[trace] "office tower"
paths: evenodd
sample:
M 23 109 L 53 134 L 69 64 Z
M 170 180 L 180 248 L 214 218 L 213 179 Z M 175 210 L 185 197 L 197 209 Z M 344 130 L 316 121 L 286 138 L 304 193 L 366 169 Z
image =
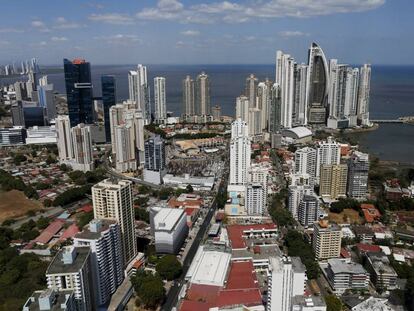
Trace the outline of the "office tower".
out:
M 248 78 L 246 78 L 245 91 L 245 95 L 248 99 L 249 103 L 249 108 L 255 108 L 256 106 L 257 88 L 258 84 L 258 80 L 255 76 L 254 74 L 250 74 Z
M 245 185 L 248 181 L 248 171 L 250 167 L 251 159 L 251 142 L 249 136 L 249 131 L 247 123 L 241 120 L 242 119 L 238 119 L 232 123 L 231 135 L 230 148 L 230 173 L 229 184 L 234 185 Z
M 13 88 L 15 92 L 15 96 L 17 101 L 27 100 L 27 95 L 26 84 L 18 81 L 13 84 Z
M 137 168 L 137 163 L 136 152 L 134 136 L 134 127 L 130 124 L 123 124 L 114 127 L 115 161 L 115 167 L 117 171 L 122 173 L 125 172 L 135 171 Z
M 25 125 L 24 114 L 23 107 L 23 103 L 20 101 L 16 101 L 18 102 L 13 103 L 10 109 L 10 110 L 12 117 L 12 122 L 13 126 L 20 126 L 24 127 Z
M 82 247 L 66 246 L 58 252 L 46 270 L 46 276 L 48 288 L 60 290 L 73 290 L 74 293 L 77 310 L 84 311 L 94 310 L 95 307 L 93 291 L 94 283 L 93 285 L 91 264 L 90 251 L 89 247 Z
M 335 200 L 346 197 L 347 182 L 348 168 L 346 164 L 332 164 L 328 165 L 321 165 L 320 172 L 320 184 L 319 193 L 322 198 L 330 200 Z
M 54 119 L 56 118 L 57 114 L 56 105 L 54 99 L 54 91 L 53 84 L 47 84 L 45 85 L 39 85 L 38 88 L 38 94 L 39 106 L 45 108 L 46 110 L 46 114 L 48 123 L 49 123 Z
M 209 115 L 210 113 L 210 83 L 208 75 L 204 72 L 203 72 L 198 75 L 196 79 L 195 95 L 195 114 L 198 115 Z
M 121 232 L 122 254 L 124 267 L 128 265 L 131 260 L 137 255 L 137 243 L 135 234 L 134 217 L 133 197 L 132 192 L 132 182 L 124 180 L 107 179 L 92 186 L 92 195 L 94 210 L 94 218 L 99 219 L 109 219 L 117 221 L 120 227 Z
M 327 61 L 323 51 L 316 43 L 313 43 L 309 49 L 308 60 L 308 75 L 307 80 L 308 104 L 308 122 L 312 124 L 323 124 L 326 120 L 329 79 Z
M 368 192 L 368 183 L 369 161 L 369 155 L 358 151 L 355 151 L 348 161 L 348 174 L 347 193 L 349 197 L 357 199 L 362 200 L 366 199 Z
M 293 107 L 294 101 L 294 71 L 295 63 L 293 58 L 289 54 L 285 54 L 281 51 L 277 51 L 276 58 L 276 78 L 275 82 L 280 86 L 281 102 L 281 126 L 285 128 L 291 128 L 292 126 Z
M 295 173 L 298 174 L 308 174 L 313 177 L 316 175 L 317 153 L 316 149 L 309 147 L 303 147 L 305 148 L 297 149 L 295 152 Z
M 183 95 L 183 102 L 182 115 L 186 115 L 191 116 L 195 114 L 195 84 L 193 79 L 188 75 L 187 75 L 185 79 L 182 81 Z
M 370 125 L 369 116 L 370 89 L 371 71 L 371 64 L 365 64 L 360 70 L 360 80 L 358 94 L 358 103 L 357 112 L 358 120 L 361 125 L 366 126 Z
M 270 109 L 269 122 L 268 129 L 269 127 L 269 132 L 274 134 L 279 132 L 281 128 L 281 90 L 279 84 L 275 83 L 272 87 L 270 97 Z
M 65 163 L 69 161 L 73 160 L 73 153 L 70 122 L 68 115 L 60 115 L 56 117 L 55 123 L 57 135 L 57 140 L 58 154 L 60 163 Z
M 154 109 L 155 120 L 162 123 L 164 122 L 167 116 L 166 105 L 166 97 L 165 78 L 163 77 L 155 77 L 154 80 L 154 102 L 155 106 Z
M 89 247 L 91 252 L 91 272 L 93 280 L 93 287 L 96 305 L 100 306 L 105 304 L 110 300 L 111 296 L 121 284 L 123 280 L 123 265 L 121 253 L 122 253 L 121 233 L 119 224 L 115 220 L 103 219 L 93 219 L 80 233 L 76 234 L 73 240 L 75 247 Z
M 151 121 L 151 112 L 150 97 L 150 93 L 147 81 L 147 68 L 141 64 L 139 64 L 136 71 L 129 71 L 128 79 L 129 83 L 129 99 L 135 102 L 137 109 L 142 111 L 143 116 L 146 124 L 149 124 Z
M 322 141 L 318 142 L 317 147 L 317 157 L 316 176 L 319 177 L 320 175 L 320 169 L 321 165 L 328 165 L 333 164 L 335 165 L 340 163 L 340 144 L 335 141 L 332 137 L 328 137 L 327 141 Z
M 162 179 L 166 172 L 166 163 L 165 144 L 159 135 L 148 139 L 145 142 L 145 153 L 144 176 L 144 180 L 156 184 L 162 184 Z
M 33 73 L 38 73 L 40 71 L 39 66 L 37 63 L 37 59 L 36 58 L 32 58 L 30 61 L 30 71 L 35 72 Z M 26 67 L 28 67 L 27 64 Z
M 262 215 L 267 212 L 266 211 L 266 202 L 267 198 L 266 197 L 264 188 L 262 184 L 258 183 L 249 183 L 246 187 L 246 200 L 245 198 L 246 206 L 246 210 L 248 215 Z
M 150 216 L 150 224 L 153 229 L 153 233 L 155 241 L 155 248 L 157 253 L 164 253 L 174 254 L 178 253 L 182 245 L 188 234 L 187 216 L 183 209 L 171 208 L 158 208 L 156 207 L 151 209 Z
M 103 75 L 101 78 L 102 95 L 102 99 L 104 118 L 105 134 L 106 142 L 111 142 L 110 119 L 110 111 L 109 113 L 110 108 L 116 104 L 116 81 L 114 76 L 110 75 Z
M 307 279 L 306 274 L 306 269 L 299 257 L 284 257 L 270 257 L 269 264 L 267 311 L 291 311 L 292 299 L 295 296 L 304 294 Z
M 338 225 L 334 223 L 330 223 L 326 220 L 320 220 L 319 222 L 315 222 L 313 227 L 314 227 L 312 242 L 312 246 L 315 254 L 316 259 L 321 260 L 332 258 L 338 258 L 340 255 L 342 233 L 341 229 Z
M 293 122 L 292 120 L 294 126 L 301 126 L 307 124 L 307 86 L 308 66 L 304 64 L 295 64 L 294 71 L 294 92 L 293 115 Z
M 256 108 L 249 108 L 248 120 L 249 130 L 249 135 L 253 136 L 262 134 L 262 125 L 261 118 L 262 114 L 260 109 Z
M 22 145 L 26 143 L 26 129 L 21 127 L 14 127 L 10 128 L 0 128 L 0 146 L 9 146 Z
M 214 121 L 221 121 L 221 107 L 217 105 L 213 107 L 212 108 L 212 116 Z
M 270 105 L 270 95 L 272 84 L 267 78 L 265 82 L 261 82 L 258 84 L 257 91 L 257 108 L 261 110 L 261 120 L 262 124 L 261 126 L 262 130 L 266 130 L 268 126 L 269 121 Z
M 247 97 L 243 95 L 236 98 L 236 119 L 240 119 L 245 122 L 248 122 L 249 118 L 249 101 Z
M 94 169 L 94 165 L 91 134 L 90 126 L 87 126 L 81 123 L 71 129 L 72 145 L 73 148 L 74 162 L 71 167 L 76 170 L 89 171 Z
M 22 310 L 25 311 L 77 311 L 76 302 L 73 290 L 59 290 L 51 288 L 46 289 L 34 291 L 24 304 Z
M 304 195 L 301 200 L 299 204 L 298 211 L 298 219 L 301 224 L 306 227 L 313 225 L 313 224 L 319 217 L 319 205 L 318 198 L 314 196 L 310 195 Z
M 67 99 L 67 103 L 71 127 L 75 126 L 81 123 L 92 124 L 93 122 L 92 86 L 91 79 L 90 63 L 80 59 L 75 59 L 72 61 L 64 58 L 64 68 L 65 84 Z
M 348 68 L 347 73 L 347 88 L 345 100 L 345 114 L 349 121 L 349 127 L 353 127 L 357 126 L 357 104 L 358 100 L 359 78 L 359 68 Z

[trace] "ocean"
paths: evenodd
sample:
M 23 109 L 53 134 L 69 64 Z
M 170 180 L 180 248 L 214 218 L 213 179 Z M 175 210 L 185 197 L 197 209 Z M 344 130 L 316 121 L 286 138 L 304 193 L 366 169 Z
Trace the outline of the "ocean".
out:
M 188 74 L 195 79 L 198 73 L 204 71 L 210 76 L 211 90 L 211 106 L 218 105 L 222 107 L 222 114 L 234 116 L 235 112 L 235 100 L 244 90 L 245 80 L 248 75 L 253 73 L 261 80 L 268 78 L 274 81 L 275 69 L 274 65 L 147 65 L 149 86 L 153 87 L 153 77 L 162 76 L 166 78 L 167 104 L 167 110 L 172 112 L 176 116 L 180 115 L 182 98 L 182 81 Z M 393 119 L 402 116 L 414 115 L 414 66 L 378 66 L 372 65 L 370 113 L 371 119 Z M 359 134 L 362 149 L 375 155 L 382 159 L 414 164 L 414 125 L 388 124 L 381 124 L 378 130 Z M 128 98 L 128 71 L 134 69 L 136 65 L 100 65 L 94 66 L 92 63 L 92 80 L 94 87 L 94 96 L 101 96 L 100 78 L 104 73 L 116 76 L 118 102 Z M 55 85 L 55 89 L 60 92 L 65 93 L 63 72 L 48 74 L 49 80 Z M 6 82 L 0 80 L 0 84 Z

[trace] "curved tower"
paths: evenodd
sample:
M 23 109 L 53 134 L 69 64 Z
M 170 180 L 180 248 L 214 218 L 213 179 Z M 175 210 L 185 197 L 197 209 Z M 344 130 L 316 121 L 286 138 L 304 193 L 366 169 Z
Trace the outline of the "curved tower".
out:
M 308 81 L 307 86 L 308 94 L 307 98 L 308 108 L 308 119 L 309 123 L 326 123 L 327 109 L 328 87 L 329 83 L 328 64 L 324 53 L 318 44 L 314 43 L 313 42 L 309 50 L 308 61 Z

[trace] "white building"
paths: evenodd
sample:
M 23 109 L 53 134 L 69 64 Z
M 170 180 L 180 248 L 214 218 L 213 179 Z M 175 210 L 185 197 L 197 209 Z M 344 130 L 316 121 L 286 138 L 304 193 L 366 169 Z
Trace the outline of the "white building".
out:
M 327 311 L 327 307 L 325 302 L 323 298 L 320 296 L 306 296 L 300 295 L 302 296 L 297 296 L 293 297 L 292 302 L 292 311 Z
M 246 96 L 243 95 L 236 98 L 236 119 L 240 119 L 245 122 L 247 123 L 249 120 L 249 100 L 247 96 Z
M 154 80 L 154 111 L 156 123 L 157 122 L 163 123 L 167 116 L 166 103 L 166 95 L 165 78 L 163 77 L 155 77 Z
M 67 115 L 59 115 L 56 119 L 57 142 L 59 160 L 62 164 L 73 159 L 73 154 L 70 123 L 69 116 Z
M 268 294 L 267 311 L 291 311 L 292 305 L 292 297 L 299 295 L 303 295 L 305 290 L 307 277 L 306 276 L 306 270 L 299 257 L 271 257 L 270 260 L 268 282 Z
M 139 64 L 136 71 L 129 71 L 128 77 L 129 87 L 129 99 L 135 102 L 136 108 L 142 112 L 144 120 L 145 120 L 146 124 L 149 124 L 151 120 L 151 112 L 150 97 L 150 93 L 147 81 L 147 68 L 141 64 Z
M 92 187 L 92 195 L 94 210 L 94 217 L 97 219 L 109 219 L 117 221 L 121 230 L 122 252 L 124 267 L 137 255 L 137 243 L 135 234 L 134 217 L 134 211 L 131 181 L 107 179 Z
M 352 262 L 347 262 L 342 259 L 328 259 L 328 265 L 326 271 L 328 281 L 336 294 L 343 294 L 346 290 L 350 289 L 357 290 L 367 290 L 369 285 L 370 277 L 369 273 L 365 270 L 361 264 Z
M 358 94 L 358 107 L 357 111 L 358 119 L 361 125 L 368 126 L 370 125 L 369 116 L 369 111 L 370 91 L 371 69 L 371 64 L 365 64 L 360 70 L 360 80 Z
M 57 144 L 57 135 L 56 128 L 53 124 L 52 126 L 34 126 L 27 129 L 26 133 L 27 135 L 26 140 L 26 144 Z
M 90 249 L 87 247 L 81 247 L 67 246 L 58 252 L 48 267 L 46 271 L 47 287 L 60 290 L 73 290 L 76 302 L 77 310 L 84 311 L 93 310 L 95 307 L 94 298 L 92 290 L 93 285 L 92 280 L 92 274 L 90 258 Z
M 250 108 L 249 111 L 248 123 L 249 129 L 249 135 L 252 136 L 258 135 L 262 134 L 262 123 L 261 119 L 262 115 L 261 110 L 257 108 Z
M 317 153 L 316 149 L 308 147 L 304 147 L 295 151 L 295 173 L 298 174 L 308 174 L 311 176 L 315 176 L 316 174 L 317 157 Z
M 137 163 L 134 140 L 134 131 L 130 124 L 123 124 L 114 127 L 114 131 L 115 143 L 114 141 L 115 149 L 115 167 L 117 171 L 123 173 L 123 172 L 134 171 L 137 169 Z
M 271 88 L 272 86 L 270 81 L 266 80 L 265 82 L 261 82 L 258 84 L 257 91 L 257 108 L 261 110 L 261 129 L 264 130 L 268 127 L 269 118 L 270 110 L 270 96 Z
M 48 289 L 36 291 L 29 297 L 23 306 L 22 311 L 61 311 L 77 311 L 76 303 L 73 290 L 57 290 L 52 288 L 48 288 Z
M 155 248 L 157 253 L 164 253 L 177 254 L 188 234 L 187 217 L 185 212 L 183 209 L 171 208 L 153 208 L 151 211 L 150 218 L 151 226 L 154 233 L 155 241 Z
M 72 144 L 73 152 L 74 157 L 72 162 L 69 163 L 71 167 L 75 170 L 89 171 L 94 169 L 94 165 L 92 144 L 91 131 L 90 127 L 81 123 L 71 129 Z
M 295 64 L 294 83 L 294 92 L 293 115 L 293 126 L 300 126 L 307 125 L 307 84 L 308 70 L 308 66 L 304 64 Z
M 194 81 L 191 77 L 191 76 L 187 75 L 185 79 L 184 79 L 182 83 L 183 89 L 183 102 L 182 113 L 183 115 L 192 116 L 195 114 L 195 85 Z
M 325 141 L 318 142 L 317 147 L 317 154 L 316 175 L 318 179 L 320 175 L 320 169 L 321 165 L 332 165 L 330 164 L 336 165 L 340 163 L 340 154 L 341 148 L 339 143 L 335 141 L 332 137 L 327 137 L 329 138 Z
M 251 183 L 253 184 L 248 184 L 246 188 L 246 198 L 245 200 L 246 204 L 246 208 L 248 215 L 262 215 L 267 212 L 266 211 L 266 200 L 265 191 L 262 184 L 258 183 Z
M 123 265 L 121 253 L 122 253 L 122 248 L 120 227 L 115 220 L 99 219 L 95 219 L 90 222 L 88 226 L 75 236 L 73 240 L 76 247 L 89 247 L 91 251 L 91 266 L 94 286 L 93 286 L 96 305 L 103 305 L 109 301 L 111 297 L 123 280 Z
M 298 219 L 301 224 L 306 227 L 311 226 L 312 226 L 315 221 L 318 220 L 319 216 L 319 204 L 318 199 L 317 197 L 308 195 L 304 195 L 301 200 L 299 204 L 298 211 Z
M 238 119 L 232 123 L 231 137 L 230 148 L 230 172 L 229 185 L 245 185 L 248 181 L 248 171 L 250 167 L 251 161 L 251 144 L 249 136 L 248 127 L 247 123 L 241 120 L 242 119 Z

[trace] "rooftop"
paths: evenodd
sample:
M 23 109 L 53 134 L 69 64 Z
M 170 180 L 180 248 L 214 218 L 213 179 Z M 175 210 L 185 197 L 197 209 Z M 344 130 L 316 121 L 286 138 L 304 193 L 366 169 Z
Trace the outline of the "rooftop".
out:
M 227 226 L 228 235 L 231 242 L 232 249 L 243 248 L 247 248 L 246 239 L 250 234 L 256 233 L 258 234 L 262 233 L 264 234 L 270 231 L 275 231 L 277 228 L 275 224 L 272 223 L 268 224 L 259 224 L 237 225 L 233 225 Z
M 76 251 L 76 254 L 74 258 L 72 263 L 68 264 L 63 263 L 64 252 L 66 256 L 66 253 L 72 248 L 70 247 L 66 247 L 59 251 L 53 259 L 46 271 L 46 275 L 53 274 L 61 274 L 76 273 L 83 267 L 85 263 L 88 258 L 90 251 L 89 247 L 71 247 Z
M 47 244 L 53 237 L 55 235 L 62 229 L 63 225 L 63 224 L 61 221 L 57 220 L 53 222 L 41 232 L 41 234 L 33 241 L 40 244 Z
M 357 263 L 351 262 L 345 262 L 344 260 L 338 259 L 328 259 L 328 264 L 330 268 L 334 274 L 340 274 L 344 273 L 351 274 L 366 274 L 367 272 L 363 267 L 362 265 Z
M 325 302 L 321 296 L 311 296 L 307 297 L 302 295 L 298 295 L 300 296 L 296 296 L 292 297 L 292 306 L 295 305 L 303 306 L 308 307 L 314 306 L 315 307 L 321 307 L 326 306 Z
M 161 208 L 154 217 L 154 226 L 155 230 L 168 231 L 169 231 L 173 230 L 176 224 L 183 215 L 185 210 L 173 208 Z
M 111 225 L 118 223 L 114 220 L 106 219 L 99 219 L 98 222 L 96 219 L 91 221 L 88 225 L 83 228 L 83 231 L 76 234 L 75 238 L 89 240 L 93 240 L 98 239 L 101 237 L 101 233 L 109 229 Z M 91 230 L 91 224 L 94 224 L 93 221 L 97 221 L 96 224 L 97 222 L 96 229 L 98 230 Z
M 23 311 L 35 311 L 46 310 L 53 311 L 66 310 L 67 302 L 71 295 L 73 295 L 73 290 L 64 290 L 56 291 L 52 289 L 46 289 L 37 291 L 36 291 L 30 296 L 26 302 L 23 307 Z
M 395 310 L 387 304 L 387 299 L 371 297 L 368 298 L 368 299 L 353 307 L 351 311 L 390 311 Z
M 297 139 L 298 138 L 303 138 L 308 136 L 312 136 L 312 130 L 311 132 L 308 128 L 299 126 L 300 127 L 296 127 L 288 129 L 284 129 L 283 132 L 289 132 L 295 135 Z

